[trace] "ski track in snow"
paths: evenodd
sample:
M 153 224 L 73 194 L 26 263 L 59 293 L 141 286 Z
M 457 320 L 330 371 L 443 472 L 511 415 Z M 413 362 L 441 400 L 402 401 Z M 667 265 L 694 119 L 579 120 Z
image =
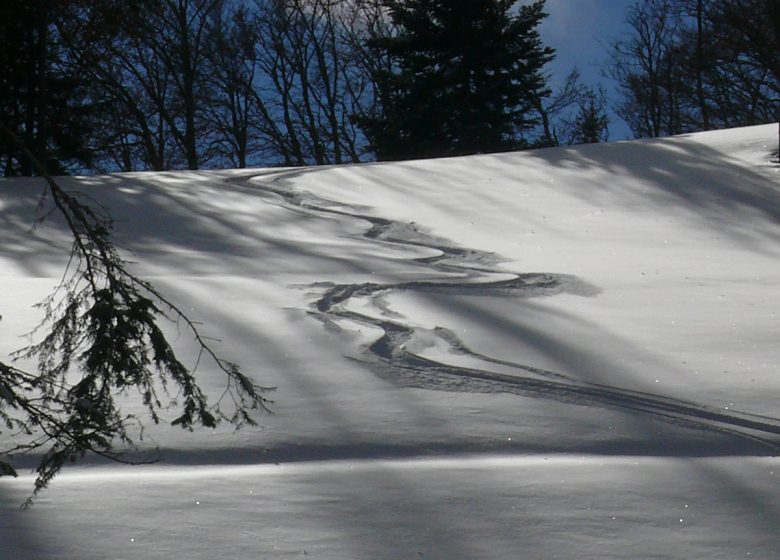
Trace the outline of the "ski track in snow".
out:
M 362 236 L 383 243 L 434 250 L 439 255 L 412 260 L 427 266 L 436 277 L 391 284 L 375 283 L 335 284 L 326 281 L 309 286 L 325 291 L 312 304 L 310 313 L 327 326 L 340 330 L 338 320 L 346 320 L 381 329 L 385 334 L 362 349 L 360 361 L 366 364 L 379 376 L 397 385 L 434 390 L 488 393 L 506 393 L 552 399 L 577 405 L 607 407 L 641 412 L 680 425 L 729 435 L 747 444 L 754 454 L 776 455 L 780 448 L 780 419 L 720 409 L 652 393 L 629 390 L 614 386 L 584 382 L 563 374 L 527 365 L 494 358 L 472 351 L 457 336 L 452 328 L 437 327 L 428 333 L 445 344 L 449 353 L 479 361 L 512 369 L 518 373 L 507 374 L 480 368 L 458 366 L 423 357 L 409 350 L 406 345 L 421 331 L 405 322 L 404 317 L 387 308 L 382 296 L 395 291 L 429 292 L 492 297 L 539 297 L 565 293 L 586 297 L 598 294 L 599 289 L 572 275 L 553 273 L 512 273 L 496 268 L 501 261 L 495 254 L 449 245 L 446 241 L 427 234 L 417 224 L 399 222 L 365 214 L 344 204 L 319 197 L 307 191 L 294 191 L 277 185 L 281 181 L 317 170 L 297 169 L 266 172 L 226 179 L 232 185 L 274 194 L 291 207 L 308 212 L 365 220 L 372 225 Z M 352 298 L 368 298 L 382 319 L 347 309 L 347 305 Z

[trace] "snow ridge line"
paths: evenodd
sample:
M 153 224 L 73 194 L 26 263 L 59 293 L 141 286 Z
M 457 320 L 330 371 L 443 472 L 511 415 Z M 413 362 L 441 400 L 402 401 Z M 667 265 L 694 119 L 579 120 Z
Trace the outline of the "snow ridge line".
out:
M 450 330 L 437 326 L 432 333 L 445 342 L 452 353 L 515 369 L 524 374 L 515 375 L 442 363 L 410 352 L 406 346 L 420 330 L 400 322 L 376 318 L 344 308 L 351 298 L 370 297 L 374 306 L 381 308 L 374 299 L 385 293 L 403 290 L 514 297 L 537 297 L 565 293 L 589 296 L 597 294 L 599 289 L 571 275 L 550 273 L 511 273 L 495 268 L 500 261 L 495 254 L 450 245 L 421 231 L 417 225 L 339 209 L 346 205 L 304 192 L 293 191 L 270 184 L 317 170 L 312 168 L 263 173 L 226 179 L 230 184 L 273 193 L 297 209 L 365 220 L 372 226 L 362 234 L 365 238 L 404 246 L 419 247 L 437 251 L 439 255 L 414 259 L 442 275 L 442 280 L 424 280 L 390 284 L 367 283 L 345 284 L 318 283 L 313 286 L 327 289 L 312 305 L 311 314 L 327 325 L 334 326 L 339 318 L 382 329 L 385 334 L 365 347 L 360 361 L 370 366 L 380 376 L 398 385 L 448 391 L 499 392 L 546 398 L 587 406 L 603 406 L 645 413 L 673 423 L 729 435 L 758 444 L 770 455 L 776 455 L 780 449 L 780 420 L 732 410 L 727 411 L 661 395 L 582 381 L 560 373 L 490 357 L 472 351 Z M 262 178 L 271 180 L 260 184 L 251 181 Z

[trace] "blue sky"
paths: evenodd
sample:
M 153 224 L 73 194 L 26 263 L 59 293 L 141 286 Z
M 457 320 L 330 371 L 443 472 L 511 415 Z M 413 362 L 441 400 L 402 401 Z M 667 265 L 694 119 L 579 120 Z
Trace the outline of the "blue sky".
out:
M 540 28 L 544 43 L 556 49 L 556 59 L 550 66 L 555 81 L 562 80 L 575 66 L 579 69 L 584 81 L 590 84 L 602 84 L 607 90 L 610 97 L 610 101 L 614 101 L 614 84 L 602 75 L 601 68 L 607 58 L 606 46 L 626 31 L 625 14 L 627 8 L 638 0 L 547 0 L 546 9 L 549 15 Z M 623 121 L 614 115 L 610 128 L 610 142 L 633 137 L 631 133 Z

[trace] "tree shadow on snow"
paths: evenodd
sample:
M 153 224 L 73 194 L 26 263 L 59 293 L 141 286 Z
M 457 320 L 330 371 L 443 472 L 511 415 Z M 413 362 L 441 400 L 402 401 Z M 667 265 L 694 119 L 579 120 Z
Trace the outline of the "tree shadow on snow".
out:
M 780 191 L 777 187 L 779 177 L 761 172 L 760 168 L 751 169 L 748 163 L 732 159 L 730 155 L 683 136 L 656 140 L 621 142 L 539 150 L 526 152 L 529 157 L 539 159 L 556 168 L 569 169 L 574 172 L 605 171 L 629 176 L 642 182 L 639 186 L 588 180 L 585 172 L 582 181 L 557 182 L 556 187 L 591 201 L 607 196 L 610 202 L 630 208 L 657 208 L 663 216 L 663 210 L 683 209 L 700 218 L 702 226 L 716 229 L 752 250 L 774 253 L 778 250 L 770 244 L 780 241 L 777 227 L 780 222 Z

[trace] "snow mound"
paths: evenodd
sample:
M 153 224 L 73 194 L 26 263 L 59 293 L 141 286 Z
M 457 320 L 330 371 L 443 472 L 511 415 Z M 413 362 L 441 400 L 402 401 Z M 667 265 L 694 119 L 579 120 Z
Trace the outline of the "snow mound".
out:
M 100 557 L 154 558 L 180 554 L 176 540 L 191 539 L 190 558 L 210 558 L 231 548 L 241 557 L 375 558 L 507 558 L 520 548 L 528 558 L 571 557 L 556 535 L 566 532 L 579 543 L 577 558 L 622 558 L 629 545 L 639 557 L 771 557 L 780 545 L 775 529 L 780 513 L 770 500 L 780 435 L 778 366 L 780 362 L 780 166 L 772 162 L 776 124 L 669 138 L 447 159 L 321 168 L 118 174 L 61 180 L 106 207 L 115 220 L 115 240 L 135 263 L 135 270 L 203 324 L 204 333 L 220 340 L 219 349 L 265 385 L 277 386 L 273 415 L 260 418 L 262 429 L 187 433 L 164 424 L 149 429 L 148 445 L 160 447 L 165 470 L 76 468 L 45 494 L 29 519 L 8 508 L 1 510 L 0 549 L 16 558 L 88 558 L 90 548 Z M 20 337 L 40 319 L 31 307 L 52 289 L 66 265 L 70 241 L 55 215 L 31 229 L 47 208 L 38 179 L 0 181 L 0 294 L 0 349 L 7 354 L 25 343 Z M 112 530 L 96 531 L 113 507 L 108 484 L 120 484 L 126 497 Z M 223 385 L 215 367 L 205 363 L 198 368 L 202 385 L 216 396 Z M 176 349 L 192 365 L 194 344 L 182 335 Z M 24 488 L 8 481 L 0 489 L 13 502 Z M 58 515 L 82 500 L 92 513 Z M 195 526 L 236 527 L 235 533 L 193 531 Z M 40 539 L 29 532 L 38 523 L 48 528 Z M 263 501 L 245 493 L 256 485 Z M 85 533 L 92 535 L 78 542 L 67 535 Z M 142 410 L 128 399 L 127 412 Z

